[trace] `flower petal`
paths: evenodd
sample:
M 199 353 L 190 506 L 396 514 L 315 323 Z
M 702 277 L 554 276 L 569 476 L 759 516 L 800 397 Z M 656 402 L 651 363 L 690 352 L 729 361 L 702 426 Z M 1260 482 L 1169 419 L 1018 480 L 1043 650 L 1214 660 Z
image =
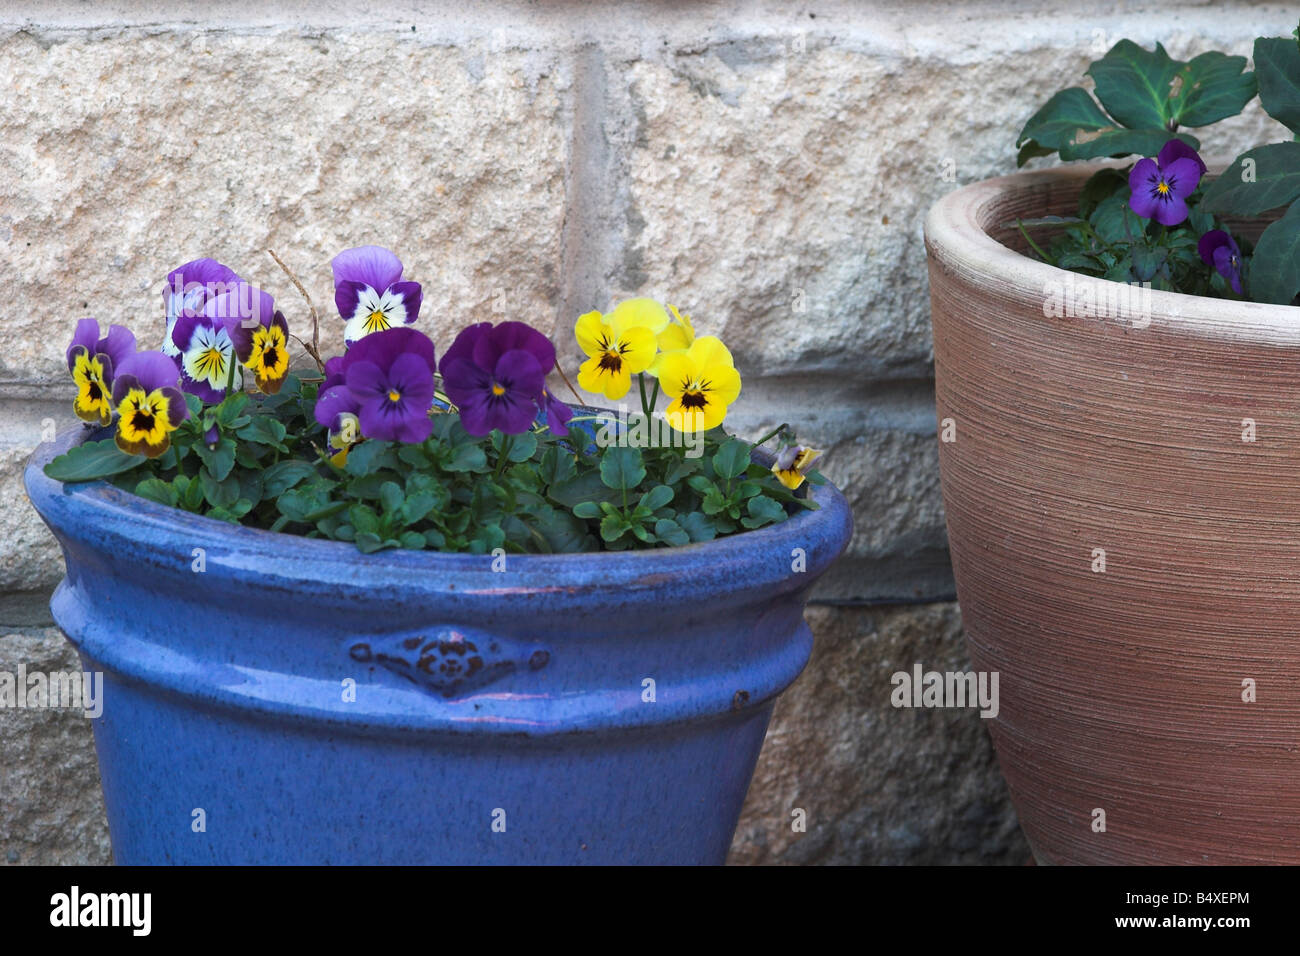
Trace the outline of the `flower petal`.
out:
M 345 250 L 333 258 L 331 266 L 336 287 L 342 282 L 357 282 L 370 287 L 380 294 L 401 280 L 403 265 L 394 253 L 380 246 L 370 245 Z

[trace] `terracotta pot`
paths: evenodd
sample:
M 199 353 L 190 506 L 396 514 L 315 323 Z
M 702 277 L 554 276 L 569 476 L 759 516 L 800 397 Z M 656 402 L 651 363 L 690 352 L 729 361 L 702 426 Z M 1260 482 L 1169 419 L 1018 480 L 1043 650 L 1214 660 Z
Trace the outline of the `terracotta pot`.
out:
M 990 180 L 955 191 L 936 204 L 927 221 L 943 493 L 958 593 L 974 667 L 999 672 L 1000 712 L 988 724 L 1025 833 L 1042 863 L 1300 863 L 1300 309 L 1162 293 L 1112 295 L 1122 287 L 1069 274 L 1021 254 L 1005 224 L 1016 217 L 1073 214 L 1079 188 L 1095 167 L 1075 167 Z M 1119 306 L 1107 317 L 1059 315 L 1074 303 L 1084 314 L 1089 297 Z

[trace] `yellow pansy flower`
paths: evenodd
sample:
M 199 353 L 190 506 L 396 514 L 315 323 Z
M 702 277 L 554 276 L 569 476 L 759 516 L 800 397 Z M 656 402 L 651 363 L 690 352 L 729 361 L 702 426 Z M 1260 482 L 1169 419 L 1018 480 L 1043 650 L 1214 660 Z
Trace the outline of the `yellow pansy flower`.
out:
M 649 368 L 650 374 L 657 374 L 658 368 L 664 354 L 689 348 L 695 337 L 695 332 L 689 316 L 680 314 L 676 307 L 669 305 L 667 307 L 672 314 L 673 319 L 658 336 L 658 346 L 661 351 Z
M 580 365 L 578 384 L 586 391 L 603 393 L 609 400 L 616 400 L 626 395 L 630 388 L 632 375 L 645 371 L 654 360 L 657 347 L 657 336 L 669 323 L 668 313 L 661 304 L 649 298 L 635 298 L 619 303 L 611 313 L 603 315 L 597 311 L 586 313 L 579 318 L 575 326 L 575 334 L 579 345 L 589 358 Z
M 658 365 L 657 376 L 664 393 L 673 399 L 664 413 L 671 427 L 684 432 L 706 431 L 722 423 L 727 413 L 727 407 L 735 401 L 741 389 L 741 378 L 725 345 L 713 335 L 694 339 L 688 349 L 663 354 Z
M 771 468 L 772 472 L 783 485 L 791 490 L 796 490 L 804 483 L 806 474 L 811 469 L 812 463 L 823 453 L 812 448 L 796 445 L 792 445 L 779 452 Z

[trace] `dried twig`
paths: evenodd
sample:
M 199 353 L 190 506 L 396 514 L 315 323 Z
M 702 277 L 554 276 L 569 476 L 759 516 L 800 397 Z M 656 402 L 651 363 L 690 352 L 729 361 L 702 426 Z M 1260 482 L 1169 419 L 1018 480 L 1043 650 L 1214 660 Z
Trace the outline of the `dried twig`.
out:
M 307 291 L 296 275 L 289 268 L 276 254 L 272 249 L 266 251 L 285 273 L 306 301 L 309 308 L 313 326 L 312 341 L 310 345 L 297 336 L 292 336 L 314 360 L 318 366 L 319 370 L 323 373 L 325 364 L 319 353 L 319 318 L 313 302 Z
M 584 400 L 580 397 L 572 384 L 568 379 L 558 361 L 556 361 L 555 370 L 559 373 L 562 379 L 568 387 L 579 405 L 584 404 Z

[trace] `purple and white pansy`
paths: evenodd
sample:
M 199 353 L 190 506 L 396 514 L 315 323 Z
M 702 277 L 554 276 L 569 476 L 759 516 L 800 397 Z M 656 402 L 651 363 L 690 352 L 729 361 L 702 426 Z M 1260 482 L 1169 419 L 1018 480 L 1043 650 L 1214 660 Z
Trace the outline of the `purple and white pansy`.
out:
M 173 342 L 173 333 L 177 322 L 181 317 L 202 315 L 207 302 L 211 299 L 227 292 L 241 281 L 233 270 L 211 258 L 202 258 L 187 263 L 171 271 L 167 277 L 167 286 L 163 291 L 166 314 L 166 328 L 161 351 L 179 361 L 180 350 Z
M 420 283 L 402 280 L 403 266 L 395 254 L 384 248 L 372 245 L 349 249 L 336 256 L 331 263 L 335 285 L 335 302 L 341 316 L 345 321 L 344 339 L 350 345 L 372 333 L 413 323 L 417 319 L 422 299 Z

